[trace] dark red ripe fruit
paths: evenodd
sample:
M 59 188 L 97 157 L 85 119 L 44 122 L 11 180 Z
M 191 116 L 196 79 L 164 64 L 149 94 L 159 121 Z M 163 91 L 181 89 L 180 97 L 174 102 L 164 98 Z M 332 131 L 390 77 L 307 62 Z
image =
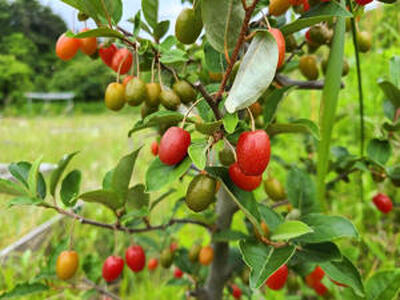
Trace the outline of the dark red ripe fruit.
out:
M 151 271 L 156 269 L 158 265 L 158 260 L 155 258 L 151 258 L 148 262 L 148 269 Z
M 191 138 L 189 133 L 183 129 L 178 127 L 170 127 L 164 134 L 160 142 L 158 151 L 160 160 L 165 164 L 171 166 L 176 164 L 180 162 L 184 159 L 187 154 L 187 151 L 191 141 Z
M 260 185 L 262 180 L 262 176 L 248 176 L 244 174 L 239 166 L 240 165 L 236 162 L 229 167 L 229 176 L 236 186 L 243 190 L 247 191 L 251 191 L 255 189 Z
M 128 266 L 132 271 L 137 272 L 138 272 L 142 271 L 145 265 L 146 259 L 144 251 L 142 247 L 138 245 L 133 245 L 128 248 L 125 253 L 126 262 Z
M 391 200 L 387 195 L 380 193 L 373 197 L 373 202 L 378 209 L 383 213 L 389 213 L 392 209 L 393 205 Z
M 355 2 L 359 5 L 364 6 L 372 2 L 374 0 L 355 0 Z
M 132 65 L 133 60 L 133 56 L 131 52 L 127 49 L 123 48 L 118 50 L 117 51 L 113 57 L 112 60 L 111 64 L 111 68 L 116 72 L 118 72 L 118 70 L 121 75 L 128 73 Z
M 266 168 L 269 162 L 271 149 L 270 148 L 270 142 L 269 137 L 264 130 L 255 130 L 257 131 L 246 132 L 242 133 L 239 138 L 236 149 L 237 159 L 240 168 L 245 175 L 252 176 L 257 176 L 262 175 Z
M 285 47 L 286 49 L 285 43 L 285 39 L 282 33 L 279 29 L 275 28 L 270 28 L 269 31 L 274 37 L 277 43 L 279 52 L 279 55 L 277 68 L 279 69 L 283 64 L 285 56 Z
M 315 283 L 320 282 L 323 278 L 325 274 L 325 273 L 321 267 L 319 266 L 317 266 L 314 270 L 314 271 L 307 275 L 306 278 L 306 283 L 311 287 L 313 287 Z
M 316 282 L 313 287 L 313 288 L 318 295 L 323 296 L 327 291 L 327 287 L 321 282 Z
M 151 151 L 154 156 L 157 156 L 158 154 L 158 145 L 157 141 L 154 141 L 151 145 Z
M 231 289 L 232 287 L 232 296 L 236 299 L 240 299 L 241 295 L 242 295 L 242 291 L 241 290 L 236 284 L 232 284 Z
M 175 268 L 174 273 L 174 277 L 178 279 L 183 277 L 183 271 L 178 268 Z
M 117 256 L 109 256 L 105 261 L 103 265 L 102 271 L 102 275 L 106 282 L 111 282 L 115 280 L 119 277 L 122 272 L 124 265 L 124 261 L 121 257 Z
M 114 54 L 116 53 L 118 49 L 117 48 L 114 44 L 112 44 L 107 48 L 105 48 L 102 44 L 99 48 L 99 55 L 102 60 L 107 66 L 111 67 L 112 62 Z
M 279 290 L 283 288 L 286 282 L 288 275 L 288 269 L 286 265 L 287 264 L 284 264 L 267 279 L 266 284 L 270 289 L 275 290 Z

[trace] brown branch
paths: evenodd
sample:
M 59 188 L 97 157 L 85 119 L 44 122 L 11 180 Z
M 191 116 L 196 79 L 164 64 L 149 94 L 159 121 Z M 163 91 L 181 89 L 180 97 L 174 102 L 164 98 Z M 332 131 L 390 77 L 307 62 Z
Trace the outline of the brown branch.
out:
M 298 52 L 299 52 L 306 43 L 306 41 L 303 41 L 296 49 L 296 50 L 291 53 L 291 54 L 285 62 L 285 64 L 289 63 L 294 57 L 297 53 Z
M 239 55 L 239 52 L 245 40 L 246 35 L 248 31 L 249 26 L 249 22 L 256 6 L 259 0 L 254 0 L 250 7 L 245 6 L 245 17 L 242 24 L 238 40 L 232 53 L 232 55 L 219 89 L 214 98 L 214 102 L 218 104 L 223 94 L 227 83 L 232 71 L 233 67 L 237 60 Z M 241 2 L 246 1 L 244 0 Z
M 60 214 L 64 215 L 71 218 L 75 219 L 81 223 L 111 230 L 117 230 L 128 233 L 140 233 L 158 230 L 164 230 L 169 227 L 175 224 L 191 224 L 200 226 L 205 228 L 211 231 L 213 227 L 201 221 L 194 220 L 188 219 L 172 219 L 167 223 L 154 226 L 148 226 L 144 228 L 131 228 L 123 226 L 118 223 L 114 224 L 105 223 L 83 217 L 71 211 L 66 210 L 59 207 L 48 204 L 44 204 L 43 207 L 55 210 Z
M 277 207 L 288 205 L 290 203 L 289 200 L 282 200 L 284 201 L 277 202 L 271 205 L 270 208 L 272 209 L 279 208 Z
M 282 86 L 295 86 L 299 89 L 320 90 L 324 89 L 324 80 L 306 81 L 295 80 L 291 79 L 288 77 L 281 74 L 276 74 L 275 79 L 275 81 L 281 85 Z M 342 88 L 346 87 L 345 86 L 343 82 L 341 84 L 341 88 Z
M 221 114 L 218 108 L 218 105 L 214 100 L 211 95 L 207 92 L 205 88 L 202 84 L 201 82 L 195 82 L 197 83 L 193 84 L 193 87 L 198 90 L 207 102 L 213 111 L 215 116 L 217 120 L 221 119 Z
M 121 298 L 114 294 L 101 287 L 97 285 L 91 281 L 85 278 L 84 280 L 83 278 L 84 283 L 88 285 L 89 287 L 94 289 L 101 294 L 106 296 L 115 300 L 121 300 Z

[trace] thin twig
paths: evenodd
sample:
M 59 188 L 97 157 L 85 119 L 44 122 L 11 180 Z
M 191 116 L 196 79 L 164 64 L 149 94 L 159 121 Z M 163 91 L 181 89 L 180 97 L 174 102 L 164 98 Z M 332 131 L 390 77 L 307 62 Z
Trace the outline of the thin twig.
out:
M 301 89 L 322 90 L 324 88 L 324 84 L 325 84 L 324 80 L 306 81 L 294 80 L 288 77 L 281 74 L 276 74 L 275 78 L 276 82 L 280 84 L 282 86 L 295 86 L 299 89 Z M 346 87 L 345 86 L 343 82 L 341 84 L 341 88 L 342 88 Z
M 282 200 L 284 201 L 277 202 L 271 205 L 270 208 L 273 209 L 283 206 L 288 205 L 290 203 L 289 200 Z
M 91 281 L 87 279 L 85 279 L 83 280 L 85 284 L 99 292 L 99 293 L 107 296 L 115 300 L 122 300 L 121 298 L 114 294 L 101 287 L 97 285 Z
M 211 108 L 217 120 L 220 120 L 222 117 L 218 107 L 218 105 L 214 100 L 211 95 L 207 92 L 205 88 L 201 83 L 202 82 L 197 82 L 192 86 L 200 92 Z

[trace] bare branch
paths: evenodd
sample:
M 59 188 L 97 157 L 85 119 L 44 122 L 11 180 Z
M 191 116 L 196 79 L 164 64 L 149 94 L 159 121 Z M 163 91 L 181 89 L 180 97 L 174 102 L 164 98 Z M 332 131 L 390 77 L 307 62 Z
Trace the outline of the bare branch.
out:
M 324 87 L 324 80 L 306 81 L 302 81 L 290 79 L 290 78 L 281 74 L 276 74 L 275 78 L 276 82 L 283 86 L 295 86 L 299 89 L 301 89 L 322 90 Z M 342 88 L 346 87 L 345 86 L 343 82 L 341 84 L 341 88 Z

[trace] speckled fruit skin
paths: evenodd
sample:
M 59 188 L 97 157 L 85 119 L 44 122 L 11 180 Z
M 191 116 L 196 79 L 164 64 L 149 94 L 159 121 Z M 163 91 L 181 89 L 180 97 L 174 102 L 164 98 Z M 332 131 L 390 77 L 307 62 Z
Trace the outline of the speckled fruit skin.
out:
M 185 158 L 187 154 L 188 148 L 191 142 L 191 138 L 189 133 L 183 129 L 175 126 L 169 128 L 164 134 L 160 142 L 159 147 L 159 158 L 164 164 L 172 166 L 180 162 Z
M 263 130 L 256 130 L 249 132 L 243 132 L 239 137 L 236 149 L 237 159 L 240 168 L 245 175 L 250 176 L 257 176 L 262 175 L 268 165 L 270 158 L 270 142 L 268 134 Z
M 80 40 L 75 38 L 71 38 L 67 37 L 65 33 L 61 35 L 57 41 L 56 46 L 56 55 L 61 59 L 65 61 L 67 61 L 71 59 L 75 56 L 78 51 L 80 47 Z
M 123 84 L 125 88 L 131 79 L 132 81 L 133 77 L 134 79 L 135 77 L 131 75 L 127 75 L 123 80 Z
M 200 16 L 196 16 L 195 10 L 188 8 L 182 10 L 176 20 L 175 31 L 175 36 L 181 43 L 186 44 L 191 44 L 195 42 L 199 36 L 202 30 L 203 24 Z
M 305 55 L 300 58 L 299 64 L 299 68 L 302 74 L 309 80 L 315 80 L 318 78 L 319 74 L 316 57 L 313 55 Z
M 203 211 L 208 208 L 208 207 L 212 202 L 214 200 L 216 188 L 216 180 L 208 175 L 200 174 L 193 178 L 193 179 L 189 185 L 187 191 L 185 199 L 186 204 L 191 210 L 195 212 L 199 212 Z
M 262 176 L 248 176 L 243 173 L 240 168 L 237 162 L 236 162 L 229 167 L 229 176 L 236 186 L 243 190 L 248 191 L 252 191 L 258 187 L 261 183 L 262 179 Z
M 279 29 L 275 28 L 270 28 L 269 31 L 274 37 L 277 43 L 279 52 L 278 64 L 277 67 L 278 69 L 283 65 L 285 57 L 286 46 L 285 39 L 282 33 Z
M 270 289 L 275 290 L 279 290 L 283 288 L 286 282 L 288 275 L 288 269 L 286 265 L 287 264 L 284 264 L 267 279 L 266 284 Z
M 106 48 L 104 45 L 100 45 L 99 50 L 99 55 L 102 60 L 107 66 L 111 67 L 113 58 L 118 49 L 117 48 L 114 44 L 111 44 L 110 46 Z
M 186 81 L 185 80 L 181 80 L 176 82 L 175 82 L 173 86 L 173 89 L 175 92 L 179 97 L 182 103 L 187 104 L 196 100 L 196 92 L 192 86 Z
M 94 54 L 97 50 L 97 41 L 96 37 L 87 37 L 89 38 L 84 38 L 80 39 L 80 50 L 85 54 L 89 56 Z M 89 28 L 85 28 L 80 31 L 81 33 L 84 32 L 91 30 Z
M 153 141 L 153 143 L 151 145 L 151 151 L 154 156 L 157 156 L 158 154 L 158 145 L 157 141 Z
M 135 272 L 139 272 L 143 270 L 145 266 L 146 260 L 145 252 L 144 251 L 142 247 L 138 245 L 132 245 L 126 250 L 125 255 L 126 262 L 128 266 L 131 270 Z
M 211 264 L 213 260 L 214 256 L 214 251 L 212 247 L 210 246 L 206 246 L 201 249 L 199 255 L 199 263 L 205 266 L 207 266 Z
M 126 48 L 122 48 L 122 49 L 117 50 L 113 57 L 111 65 L 111 68 L 116 72 L 120 71 L 119 73 L 122 75 L 127 74 L 130 69 L 132 65 L 133 60 L 133 56 L 131 52 L 127 49 Z
M 107 108 L 114 111 L 118 111 L 123 108 L 123 107 L 125 103 L 125 89 L 123 85 L 119 83 L 115 82 L 108 84 L 105 94 L 105 104 Z
M 163 250 L 160 257 L 160 262 L 162 267 L 166 269 L 168 269 L 171 265 L 173 261 L 174 257 L 174 255 L 172 251 L 168 248 L 167 248 Z
M 178 279 L 183 277 L 183 271 L 178 268 L 175 268 L 174 273 L 174 277 Z
M 148 261 L 148 265 L 147 266 L 149 271 L 152 271 L 156 269 L 158 265 L 158 260 L 156 258 L 152 258 Z
M 79 264 L 79 260 L 78 255 L 76 251 L 64 251 L 62 252 L 61 252 L 57 259 L 56 264 L 56 273 L 58 278 L 62 280 L 67 280 L 73 277 L 75 274 L 78 268 Z
M 163 89 L 160 94 L 160 103 L 168 110 L 176 111 L 181 103 L 181 100 L 177 94 L 172 90 L 167 89 Z
M 102 271 L 102 275 L 105 281 L 107 282 L 111 282 L 115 280 L 119 277 L 123 270 L 124 266 L 124 261 L 121 257 L 117 256 L 109 256 L 106 260 L 103 265 Z
M 141 79 L 136 77 L 136 78 L 131 79 L 127 84 L 125 90 L 125 99 L 128 104 L 132 106 L 137 106 L 143 103 L 147 95 L 146 87 L 146 83 L 142 80 Z
M 378 209 L 379 210 L 383 213 L 387 214 L 388 213 L 392 210 L 393 205 L 391 200 L 387 195 L 380 193 L 373 197 L 373 202 Z
M 160 84 L 155 82 L 151 82 L 153 83 L 147 83 L 146 86 L 146 96 L 145 100 L 146 104 L 150 107 L 158 107 L 159 103 L 160 105 L 160 100 L 161 88 Z
M 264 189 L 267 194 L 273 201 L 278 201 L 283 200 L 287 197 L 286 196 L 285 190 L 283 186 L 276 178 L 270 177 L 264 181 Z

